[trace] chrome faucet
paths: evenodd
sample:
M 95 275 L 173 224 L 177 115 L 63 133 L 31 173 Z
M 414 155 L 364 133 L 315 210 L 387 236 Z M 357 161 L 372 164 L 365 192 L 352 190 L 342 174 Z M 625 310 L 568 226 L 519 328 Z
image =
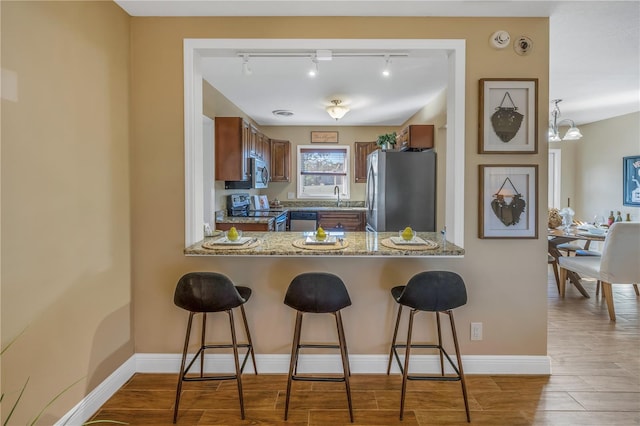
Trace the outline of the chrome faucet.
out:
M 338 185 L 337 184 L 334 188 L 334 195 L 337 195 L 337 202 L 336 206 L 339 207 L 340 207 L 340 189 Z

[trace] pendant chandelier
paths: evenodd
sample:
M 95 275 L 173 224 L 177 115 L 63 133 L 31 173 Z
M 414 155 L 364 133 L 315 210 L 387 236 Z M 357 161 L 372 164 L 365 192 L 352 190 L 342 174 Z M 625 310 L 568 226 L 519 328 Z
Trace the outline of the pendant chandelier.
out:
M 551 112 L 551 118 L 549 122 L 548 139 L 549 142 L 559 142 L 563 140 L 578 140 L 582 138 L 582 135 L 580 131 L 576 126 L 573 120 L 567 119 L 559 119 L 561 114 L 558 105 L 563 99 L 556 99 L 551 101 L 555 104 Z M 558 126 L 563 122 L 569 122 L 570 127 L 561 139 Z

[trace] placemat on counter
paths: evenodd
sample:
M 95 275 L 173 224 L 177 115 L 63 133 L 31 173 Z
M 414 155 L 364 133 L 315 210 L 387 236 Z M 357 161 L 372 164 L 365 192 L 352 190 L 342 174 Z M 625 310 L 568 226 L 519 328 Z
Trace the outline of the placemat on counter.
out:
M 305 244 L 306 239 L 293 240 L 292 245 L 298 248 L 306 249 L 311 250 L 340 250 L 348 247 L 349 243 L 347 240 L 343 240 L 341 245 L 338 241 L 334 244 L 329 244 L 325 245 L 319 244 Z
M 212 242 L 206 242 L 202 243 L 202 247 L 206 249 L 215 250 L 241 250 L 245 249 L 254 248 L 260 245 L 262 241 L 259 238 L 255 241 L 251 241 L 246 244 L 241 245 L 223 244 L 215 244 Z
M 385 238 L 380 241 L 381 245 L 386 246 L 384 247 L 395 249 L 409 251 L 417 251 L 432 250 L 438 248 L 439 245 L 435 242 L 431 240 L 425 239 L 426 245 L 400 245 L 396 244 L 389 238 Z

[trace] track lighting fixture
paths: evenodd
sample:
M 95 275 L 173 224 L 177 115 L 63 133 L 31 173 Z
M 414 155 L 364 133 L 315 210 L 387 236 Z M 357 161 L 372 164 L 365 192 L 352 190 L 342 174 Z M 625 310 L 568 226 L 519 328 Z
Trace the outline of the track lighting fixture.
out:
M 252 74 L 252 71 L 249 65 L 249 55 L 244 54 L 243 57 L 242 71 L 243 75 L 248 76 Z
M 312 59 L 312 66 L 309 71 L 308 74 L 310 77 L 315 77 L 317 76 L 319 72 L 318 65 L 318 60 L 316 56 L 315 55 Z
M 385 55 L 385 66 L 382 72 L 382 75 L 385 77 L 389 77 L 390 75 L 390 65 L 391 61 L 389 55 Z

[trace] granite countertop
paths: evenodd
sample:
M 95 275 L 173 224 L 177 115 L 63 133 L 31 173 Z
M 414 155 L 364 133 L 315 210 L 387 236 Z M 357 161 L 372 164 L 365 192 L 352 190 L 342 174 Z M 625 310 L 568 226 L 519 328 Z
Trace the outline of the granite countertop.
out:
M 438 246 L 434 249 L 418 250 L 409 246 L 398 249 L 385 246 L 382 241 L 399 235 L 394 232 L 377 233 L 373 232 L 345 232 L 344 237 L 344 244 L 337 243 L 333 246 L 299 246 L 304 237 L 302 232 L 248 232 L 243 232 L 243 237 L 249 237 L 255 239 L 241 247 L 220 245 L 213 249 L 204 248 L 203 244 L 209 243 L 222 237 L 221 234 L 213 237 L 209 237 L 185 249 L 184 254 L 195 256 L 338 256 L 369 257 L 424 257 L 435 256 L 456 257 L 464 255 L 464 249 L 448 241 L 443 244 L 441 234 L 433 232 L 420 232 L 416 234 L 421 238 L 435 242 Z

